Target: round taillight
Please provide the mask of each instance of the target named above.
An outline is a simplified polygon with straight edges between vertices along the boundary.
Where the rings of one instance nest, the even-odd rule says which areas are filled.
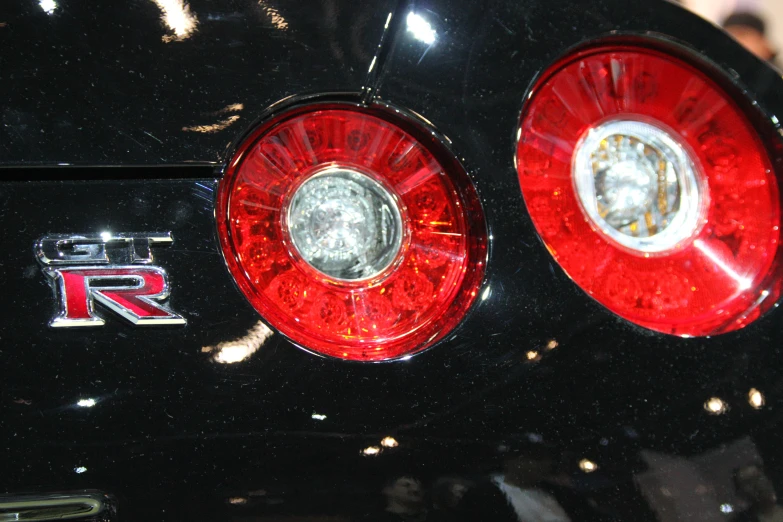
[[[485,227],[477,196],[465,174],[454,160],[441,163],[431,148],[382,114],[348,106],[298,110],[282,115],[258,129],[240,147],[230,163],[219,190],[217,216],[221,244],[230,271],[253,306],[272,326],[306,349],[337,358],[371,361],[392,359],[418,352],[441,339],[460,322],[474,300],[483,276],[486,251]]]
[[[533,90],[522,114],[516,158],[519,180],[531,219],[550,252],[573,280],[599,302],[622,317],[646,328],[682,336],[701,336],[731,331],[745,326],[774,304],[780,293],[778,253],[780,218],[780,194],[769,155],[750,122],[728,93],[706,75],[677,57],[638,46],[597,48],[574,55],[549,70]]]

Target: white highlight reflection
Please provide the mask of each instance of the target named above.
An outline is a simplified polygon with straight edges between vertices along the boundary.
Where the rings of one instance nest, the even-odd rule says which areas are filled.
[[[707,412],[714,415],[720,415],[725,413],[728,409],[728,405],[721,399],[717,397],[713,397],[704,403],[704,407]]]
[[[388,436],[381,440],[381,445],[387,448],[393,448],[398,446],[399,445],[398,441],[394,438],[390,436]]]
[[[187,132],[195,132],[209,134],[218,132],[224,130],[240,119],[240,115],[233,115],[229,117],[212,124],[191,126],[186,126],[182,128],[182,131]]]
[[[376,456],[380,453],[381,449],[379,447],[375,446],[371,446],[362,450],[362,454],[365,456]]]
[[[245,336],[232,341],[222,342],[215,346],[207,346],[202,348],[202,353],[214,353],[213,360],[218,363],[225,364],[231,364],[240,362],[248,358],[254,353],[272,336],[273,332],[266,325],[259,321],[253,328],[249,330]]]
[[[765,402],[765,398],[763,394],[758,389],[752,388],[748,394],[748,400],[750,405],[755,409],[760,409],[764,406]]]
[[[311,417],[312,419],[322,421],[326,419],[327,417],[326,415],[315,413],[313,413]]]
[[[289,25],[287,21],[280,13],[277,9],[268,5],[265,0],[259,0],[258,4],[269,18],[273,26],[279,30],[283,31],[288,29]]]
[[[87,471],[87,468],[83,466],[79,466],[74,468],[75,473],[80,474],[81,474]]]
[[[86,408],[92,407],[96,405],[96,400],[92,398],[87,398],[89,399],[82,399],[77,402],[77,406],[82,407],[88,407]]]
[[[436,31],[432,27],[424,18],[414,12],[410,12],[406,18],[408,32],[411,32],[414,38],[424,43],[432,45],[436,41],[437,35]]]
[[[58,7],[58,3],[54,0],[39,0],[39,4],[43,11],[50,15],[54,13],[54,12]]]
[[[738,283],[739,290],[746,290],[752,287],[752,280],[748,278],[744,277],[739,274],[729,266],[712,251],[701,239],[697,239],[692,244],[700,251],[721,270],[727,275]]]
[[[191,12],[190,7],[184,0],[153,0],[162,12],[161,18],[163,22],[175,35],[166,35],[162,38],[164,42],[181,41],[189,37],[195,31],[198,21],[195,15]]]
[[[594,462],[588,459],[583,459],[579,462],[579,466],[582,471],[586,473],[592,473],[598,469],[598,465]]]

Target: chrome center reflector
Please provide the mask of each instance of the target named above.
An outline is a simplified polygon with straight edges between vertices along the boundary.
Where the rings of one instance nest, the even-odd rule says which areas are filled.
[[[292,242],[298,252],[307,263],[326,275],[343,280],[362,280],[381,274],[394,260],[401,249],[403,232],[402,217],[394,197],[386,188],[369,176],[348,168],[332,167],[315,174],[299,186],[291,197],[287,213],[287,223]]]
[[[634,250],[647,253],[669,250],[692,236],[698,226],[702,197],[697,179],[697,168],[686,150],[671,133],[651,123],[629,120],[612,120],[589,130],[575,150],[572,171],[575,185],[582,207],[595,226],[615,241]]]

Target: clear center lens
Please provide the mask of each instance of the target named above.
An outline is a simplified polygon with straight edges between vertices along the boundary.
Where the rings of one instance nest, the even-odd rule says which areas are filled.
[[[403,236],[402,219],[397,203],[389,191],[371,177],[351,169],[335,167],[321,171],[304,182],[294,193],[288,206],[287,217],[288,228],[294,246],[303,259],[316,269],[331,277],[344,280],[361,280],[380,274],[393,262],[400,250]]]
[[[640,121],[615,120],[591,129],[576,149],[573,165],[573,175],[577,191],[584,210],[601,231],[625,246],[644,252],[658,252],[672,248],[693,234],[698,225],[700,204],[700,197],[695,165],[685,150],[669,133],[654,125]]]

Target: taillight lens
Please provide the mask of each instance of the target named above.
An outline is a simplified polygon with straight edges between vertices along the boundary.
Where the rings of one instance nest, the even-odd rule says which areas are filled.
[[[632,46],[599,48],[573,56],[550,70],[533,91],[522,115],[516,159],[520,183],[530,216],[547,247],[568,275],[594,298],[621,317],[653,330],[684,336],[700,336],[735,330],[750,323],[779,298],[780,283],[777,259],[780,223],[779,192],[770,158],[747,117],[727,93],[701,71],[679,59],[655,50]]]
[[[465,174],[453,163],[441,163],[429,148],[398,125],[371,112],[356,108],[340,107],[292,112],[264,125],[239,148],[220,185],[217,214],[221,243],[230,270],[250,302],[267,321],[295,342],[318,353],[351,360],[386,360],[417,352],[439,340],[461,321],[474,299],[483,276],[486,245],[485,228],[477,197]]]

